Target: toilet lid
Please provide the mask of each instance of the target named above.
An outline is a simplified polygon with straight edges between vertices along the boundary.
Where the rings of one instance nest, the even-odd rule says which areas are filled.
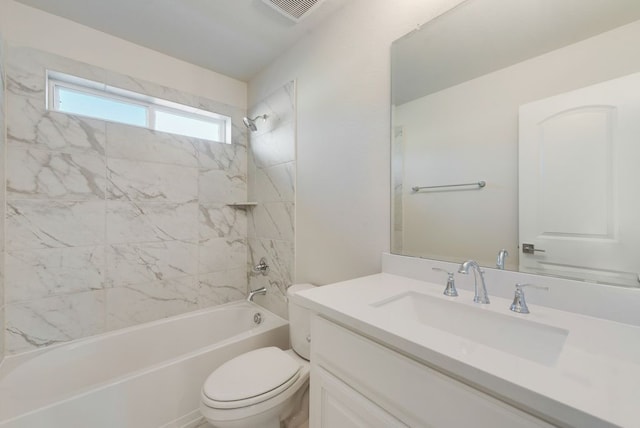
[[[263,401],[277,394],[288,387],[299,376],[300,364],[293,358],[277,347],[267,347],[248,352],[226,362],[212,373],[207,379],[203,387],[203,392],[206,397],[217,403],[216,407],[226,408],[239,407]],[[252,403],[238,403],[248,401]]]

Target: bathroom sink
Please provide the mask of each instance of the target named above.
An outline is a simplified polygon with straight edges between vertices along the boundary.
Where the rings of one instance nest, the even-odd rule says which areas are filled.
[[[553,366],[561,352],[569,330],[554,327],[523,319],[515,315],[497,313],[480,306],[476,307],[447,300],[412,291],[409,291],[373,304],[384,315],[393,319],[402,319],[419,323],[516,356],[549,366]]]

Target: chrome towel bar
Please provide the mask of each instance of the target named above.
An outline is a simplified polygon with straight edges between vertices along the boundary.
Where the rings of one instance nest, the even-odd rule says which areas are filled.
[[[454,187],[471,186],[476,186],[480,189],[486,186],[486,182],[484,181],[479,181],[479,182],[459,184],[440,185],[434,186],[415,186],[411,188],[412,192],[417,192],[421,190],[430,189],[434,189]]]

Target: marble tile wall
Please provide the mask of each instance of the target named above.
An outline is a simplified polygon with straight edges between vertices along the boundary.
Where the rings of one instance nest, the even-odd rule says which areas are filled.
[[[6,314],[5,337],[7,354],[20,352],[244,298],[247,286],[247,214],[226,204],[247,199],[247,133],[242,121],[244,110],[138,80],[30,48],[9,46],[7,50],[7,113]],[[48,68],[184,104],[211,110],[233,117],[232,144],[223,144],[45,110],[45,72]]]
[[[0,31],[0,182],[4,181],[5,167],[5,137],[6,133],[5,122],[5,52],[4,39]],[[0,332],[4,331],[4,321],[5,317],[4,302],[4,251],[4,242],[5,192],[4,186],[0,186]],[[0,335],[0,362],[2,362],[5,353],[4,340],[3,335]]]
[[[260,296],[255,300],[279,315],[287,317],[286,290],[292,283],[294,278],[295,189],[296,157],[295,132],[295,82],[291,81],[249,109],[250,117],[267,114],[269,119],[257,121],[258,131],[250,134],[249,199],[258,202],[257,206],[249,210],[249,258],[249,285],[252,290],[264,286],[268,288],[266,297]],[[266,276],[252,271],[252,267],[259,263],[260,257],[265,257],[270,270]]]

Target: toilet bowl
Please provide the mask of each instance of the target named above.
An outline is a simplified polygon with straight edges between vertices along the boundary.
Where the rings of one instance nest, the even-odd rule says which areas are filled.
[[[292,303],[290,298],[299,291],[314,287],[309,284],[297,284],[288,288],[290,331],[292,349],[285,351],[275,347],[260,348],[240,355],[226,362],[210,374],[202,387],[200,410],[205,419],[213,426],[219,428],[280,428],[280,421],[290,416],[295,409],[299,408],[309,384],[310,327],[310,315],[308,311]]]

